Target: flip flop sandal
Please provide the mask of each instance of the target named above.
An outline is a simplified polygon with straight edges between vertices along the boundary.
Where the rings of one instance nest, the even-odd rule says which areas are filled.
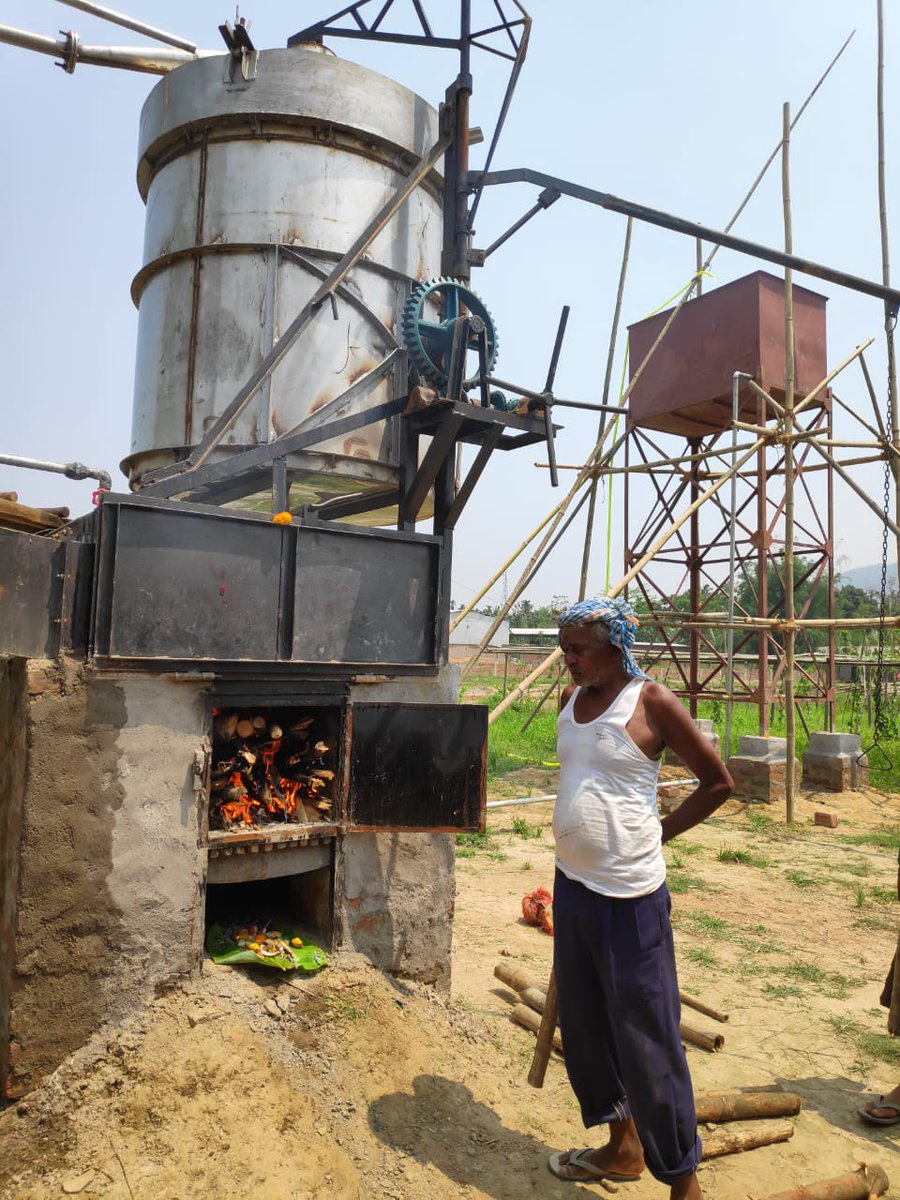
[[[619,1183],[639,1181],[640,1174],[625,1174],[598,1167],[586,1156],[591,1153],[591,1148],[586,1149],[551,1153],[548,1160],[548,1168],[553,1175],[563,1181],[580,1182],[599,1182],[604,1180]],[[573,1168],[584,1173],[571,1175],[564,1173]],[[561,1160],[564,1154],[568,1154],[568,1161],[562,1164]]]
[[[866,1106],[859,1107],[857,1111],[859,1116],[865,1121],[873,1125],[882,1126],[890,1126],[900,1123],[900,1105],[892,1101],[886,1102],[884,1096],[879,1096],[868,1102],[872,1107],[886,1109],[894,1113],[892,1117],[879,1117],[870,1112]]]

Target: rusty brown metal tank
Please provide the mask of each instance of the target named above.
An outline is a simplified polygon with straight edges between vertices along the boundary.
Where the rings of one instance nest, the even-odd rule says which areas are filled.
[[[776,399],[783,399],[785,382],[784,280],[761,270],[717,288],[685,304],[639,378],[629,398],[629,425],[695,438],[727,428],[731,419],[733,374],[738,370],[752,375],[758,384]],[[826,375],[826,297],[794,284],[793,303],[795,365],[795,393],[798,397],[813,389]],[[671,314],[670,309],[629,326],[629,357],[632,376],[640,366]],[[756,421],[758,402],[749,389],[741,388],[741,418]]]

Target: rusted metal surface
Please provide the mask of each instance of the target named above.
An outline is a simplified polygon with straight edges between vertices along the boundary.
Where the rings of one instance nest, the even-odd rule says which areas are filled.
[[[672,433],[689,438],[717,432],[730,424],[734,371],[746,372],[776,399],[783,398],[785,376],[784,281],[761,270],[686,303],[639,378],[629,398],[628,425]],[[795,391],[800,396],[811,390],[827,375],[826,350],[825,296],[794,286]],[[629,326],[629,354],[632,373],[636,371],[670,317],[671,309]],[[746,385],[740,391],[740,417],[751,422],[757,419],[757,400]]]
[[[133,482],[179,458],[200,443],[320,286],[320,269],[331,270],[437,135],[437,113],[419,97],[376,73],[306,46],[262,52],[256,79],[224,85],[220,65],[198,61],[162,80],[148,98],[141,118],[138,181],[147,205],[144,262],[132,288],[139,316],[132,446],[124,467]],[[379,232],[346,284],[303,333],[303,346],[291,350],[223,437],[214,458],[266,443],[324,408],[395,348],[390,328],[411,282],[439,273],[441,246],[440,177],[431,171],[398,216]],[[380,420],[349,440],[336,439],[287,462],[289,480],[312,502],[340,490],[395,479],[398,440]],[[392,370],[353,398],[340,417],[376,407],[393,398],[400,375]]]

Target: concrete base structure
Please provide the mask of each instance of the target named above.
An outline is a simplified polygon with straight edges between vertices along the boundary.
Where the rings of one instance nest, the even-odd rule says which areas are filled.
[[[0,658],[0,1096],[21,1097],[106,1022],[114,1022],[159,990],[203,968],[207,885],[233,882],[219,871],[214,878],[202,830],[207,800],[202,768],[209,730],[208,680],[91,669],[64,659],[58,663]],[[314,899],[329,948],[362,951],[377,967],[448,989],[454,888],[454,854],[452,833],[342,833],[310,847],[254,856],[259,863],[316,853],[297,868],[301,895],[307,879],[324,876]],[[365,700],[441,703],[456,700],[455,675],[446,671],[437,679],[415,679],[365,687]]]
[[[711,743],[718,756],[720,752],[720,739],[715,730],[714,723],[711,719],[694,718],[694,723],[701,735]],[[667,747],[664,752],[663,760],[665,765],[683,767],[687,767],[676,753]]]
[[[812,789],[839,792],[865,787],[868,782],[868,762],[862,751],[860,736],[852,733],[819,732],[810,734],[808,747],[802,758],[804,786]]]
[[[735,784],[733,794],[735,798],[768,803],[784,797],[788,767],[786,739],[751,735],[741,735],[738,754],[729,758],[726,764]],[[800,785],[800,763],[795,758],[793,765],[795,784]]]

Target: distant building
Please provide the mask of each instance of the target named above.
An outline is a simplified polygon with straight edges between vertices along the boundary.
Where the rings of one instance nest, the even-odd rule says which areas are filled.
[[[456,629],[451,629],[449,636],[450,645],[459,644],[474,646],[479,646],[496,618],[474,611],[466,616]],[[510,629],[508,620],[504,619],[495,632],[489,644],[491,646],[508,646],[510,639]],[[451,627],[460,610],[450,612],[450,621]]]

